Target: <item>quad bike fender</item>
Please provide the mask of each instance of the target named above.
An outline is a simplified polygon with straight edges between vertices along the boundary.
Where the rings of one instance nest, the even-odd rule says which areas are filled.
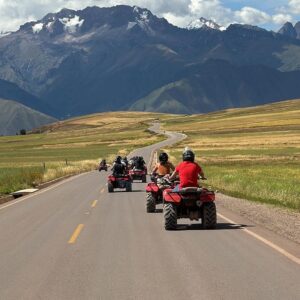
[[[146,192],[152,192],[157,193],[159,191],[159,187],[154,183],[149,183],[146,188]]]
[[[112,176],[108,176],[108,181],[111,182],[115,182],[116,180],[116,178],[115,177],[111,175]]]
[[[203,202],[211,202],[215,201],[215,194],[214,192],[209,190],[205,188],[204,187],[203,191],[200,196],[200,200]]]
[[[215,194],[205,194],[207,195],[202,195],[200,196],[200,200],[203,202],[211,202],[215,201]]]
[[[173,194],[172,189],[167,189],[163,191],[163,197],[165,202],[176,203],[174,204],[179,204],[181,201],[182,200],[180,195],[178,193],[174,193]]]

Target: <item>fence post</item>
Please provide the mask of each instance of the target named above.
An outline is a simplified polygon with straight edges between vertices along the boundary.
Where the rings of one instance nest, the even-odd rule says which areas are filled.
[[[46,166],[45,162],[43,162],[43,166],[44,172],[46,170]]]
[[[68,161],[69,160],[65,159],[66,164],[68,167]]]

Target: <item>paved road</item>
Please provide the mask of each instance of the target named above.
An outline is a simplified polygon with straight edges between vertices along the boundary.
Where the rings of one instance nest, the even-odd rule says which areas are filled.
[[[205,231],[185,220],[180,222],[179,230],[175,232],[164,232],[162,213],[146,214],[145,209],[144,183],[134,183],[132,193],[118,192],[109,195],[106,190],[106,173],[91,172],[67,180],[29,197],[23,198],[19,201],[0,206],[0,299],[169,299],[300,299],[300,266],[291,260],[245,232],[242,228],[220,218],[217,230]],[[137,152],[148,159],[154,147],[148,147]],[[160,145],[176,141],[181,137],[171,133],[169,141]]]

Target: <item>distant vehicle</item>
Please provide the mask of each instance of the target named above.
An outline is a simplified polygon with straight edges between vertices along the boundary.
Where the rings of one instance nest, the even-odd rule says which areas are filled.
[[[129,170],[129,175],[131,176],[132,180],[140,180],[144,183],[148,182],[147,181],[147,168],[145,164],[145,162],[142,156],[135,156],[129,160],[128,166]]]
[[[114,189],[125,189],[127,193],[128,192],[132,192],[132,181],[131,177],[127,174],[120,175],[116,175],[112,174],[113,175],[108,176],[108,192],[110,193],[114,192]]]
[[[106,163],[106,160],[102,160],[99,164],[98,171],[99,169],[99,173],[100,172],[103,170],[107,171],[108,167]]]

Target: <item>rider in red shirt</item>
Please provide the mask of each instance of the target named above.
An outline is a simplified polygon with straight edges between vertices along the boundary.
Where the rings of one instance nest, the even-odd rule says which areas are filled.
[[[178,189],[186,187],[198,187],[198,178],[199,174],[204,180],[206,178],[202,169],[198,164],[194,162],[195,158],[195,154],[190,150],[188,149],[183,152],[183,162],[182,162],[178,165],[173,173],[170,177],[171,180],[176,178],[177,175],[179,175],[180,183],[181,184],[174,189]]]

